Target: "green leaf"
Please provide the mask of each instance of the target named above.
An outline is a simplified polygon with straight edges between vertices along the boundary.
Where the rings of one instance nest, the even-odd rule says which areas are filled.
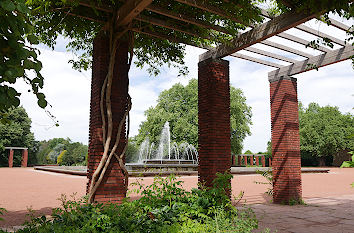
[[[38,99],[37,104],[38,102],[38,104],[41,108],[45,108],[47,105],[47,101],[44,99]]]
[[[16,8],[15,4],[10,0],[1,0],[0,2],[0,6],[4,9],[11,12],[15,10]]]

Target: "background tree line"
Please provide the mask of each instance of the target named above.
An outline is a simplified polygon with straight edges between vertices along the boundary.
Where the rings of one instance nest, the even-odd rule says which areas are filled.
[[[73,142],[68,138],[57,138],[41,141],[36,141],[32,132],[30,131],[31,127],[31,120],[23,107],[18,107],[16,108],[11,108],[5,112],[7,120],[5,121],[0,121],[0,166],[8,166],[8,150],[5,150],[4,147],[12,146],[13,147],[27,147],[29,150],[29,158],[28,163],[29,165],[42,164],[77,165],[85,165],[88,152],[88,146],[78,142]],[[18,150],[14,150],[14,166],[20,166],[22,157],[22,151]]]

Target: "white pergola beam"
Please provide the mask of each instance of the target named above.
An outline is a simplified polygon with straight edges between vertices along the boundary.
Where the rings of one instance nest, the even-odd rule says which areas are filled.
[[[293,64],[268,73],[268,77],[269,81],[276,80],[283,76],[291,76],[310,70],[315,68],[315,67],[319,68],[325,66],[345,60],[349,59],[352,56],[354,56],[354,46],[350,45],[341,48],[327,53],[312,57],[303,61],[298,62]]]
[[[333,26],[337,28],[342,30],[347,31],[351,28],[350,27],[334,19],[330,18],[331,24]]]
[[[244,33],[240,35],[229,43],[222,44],[215,48],[200,55],[199,60],[202,61],[211,58],[215,59],[225,57],[252,45],[260,42],[275,35],[294,27],[307,21],[315,17],[317,14],[307,14],[301,13],[289,12],[274,18],[273,19],[258,26],[257,26],[251,30]]]
[[[303,39],[296,36],[291,35],[287,33],[284,32],[279,34],[276,36],[295,42],[306,46],[307,45],[311,42],[308,41]],[[313,49],[315,49],[323,52],[328,52],[333,51],[320,45],[318,45],[318,47]]]
[[[298,62],[298,60],[293,59],[283,56],[270,52],[259,49],[258,48],[248,47],[243,50],[251,52],[265,56],[275,59],[287,62],[292,63]]]
[[[304,25],[297,25],[296,28],[303,31],[316,36],[323,38],[327,38],[334,42],[334,43],[344,46],[347,44],[345,42],[339,39],[324,33],[318,30],[313,29]]]
[[[312,57],[313,55],[297,50],[287,46],[285,46],[281,44],[274,42],[266,40],[259,42],[262,44],[275,48],[292,53],[306,58]]]
[[[235,54],[231,54],[231,56],[242,59],[246,60],[260,64],[268,66],[277,68],[281,68],[285,66],[278,64],[264,60],[256,58],[246,55],[238,53],[233,53]]]

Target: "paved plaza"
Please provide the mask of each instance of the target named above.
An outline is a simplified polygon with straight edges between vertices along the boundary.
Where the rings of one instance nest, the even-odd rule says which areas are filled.
[[[329,173],[302,173],[303,189],[303,198],[307,205],[289,206],[276,205],[268,203],[269,197],[264,193],[267,189],[268,185],[256,184],[255,181],[266,181],[261,175],[234,175],[232,182],[232,193],[236,196],[243,190],[245,193],[241,203],[253,208],[259,220],[261,230],[266,227],[279,232],[354,232],[354,189],[350,185],[354,180],[354,169],[347,169],[331,168]],[[52,208],[60,205],[59,197],[63,194],[69,196],[75,193],[77,197],[84,195],[87,181],[86,177],[54,173],[34,170],[30,168],[0,168],[0,207],[7,209],[4,220],[0,222],[0,227],[7,227],[21,225],[24,221],[29,208],[39,213],[49,215]],[[197,186],[197,176],[189,176],[179,178],[184,181],[186,190]],[[145,184],[150,184],[154,178],[146,177],[142,179]],[[130,182],[134,182],[135,178],[131,178]]]

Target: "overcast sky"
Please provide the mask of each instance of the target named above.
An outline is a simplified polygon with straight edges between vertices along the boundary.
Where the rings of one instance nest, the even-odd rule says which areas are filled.
[[[73,140],[88,144],[88,131],[91,71],[81,73],[72,69],[68,61],[73,55],[65,51],[66,40],[61,38],[55,51],[42,47],[40,58],[43,64],[42,74],[45,78],[45,87],[43,91],[47,97],[48,101],[53,107],[48,110],[59,120],[60,127],[53,127],[54,124],[44,111],[37,106],[36,100],[33,94],[27,92],[28,88],[24,83],[19,82],[15,85],[21,93],[21,103],[25,108],[32,120],[32,130],[37,140],[46,140],[56,137],[68,137]],[[247,104],[251,106],[253,114],[252,120],[253,124],[251,128],[252,135],[246,138],[244,145],[244,151],[249,149],[253,152],[265,151],[267,142],[271,138],[270,125],[270,110],[268,72],[275,69],[239,59],[238,58],[226,57],[230,62],[230,82],[232,86],[242,89],[247,99]],[[327,105],[338,106],[340,111],[353,113],[354,101],[354,72],[350,60],[339,63],[294,76],[298,81],[298,99],[306,106],[311,102],[316,102],[323,106]],[[138,133],[139,124],[145,119],[144,111],[151,106],[155,106],[157,98],[160,92],[171,87],[176,83],[187,84],[190,79],[197,78],[197,67],[199,54],[204,53],[202,49],[187,47],[186,54],[186,63],[189,68],[190,73],[187,77],[177,78],[178,70],[163,67],[161,74],[157,77],[149,77],[146,71],[132,66],[130,73],[130,93],[132,97],[133,106],[131,112],[131,137]],[[326,29],[328,33],[336,35],[340,38],[345,35],[332,28],[328,28],[312,21],[307,25],[317,29]],[[291,42],[285,44],[315,55],[319,53]],[[293,28],[289,33],[310,40],[314,39]],[[302,60],[298,57],[268,48],[268,50],[281,54],[291,56],[295,59]],[[285,43],[282,39],[274,39],[274,41]],[[264,50],[264,46],[254,46]],[[349,25],[354,23],[345,21]],[[279,64],[288,64],[279,62]]]

